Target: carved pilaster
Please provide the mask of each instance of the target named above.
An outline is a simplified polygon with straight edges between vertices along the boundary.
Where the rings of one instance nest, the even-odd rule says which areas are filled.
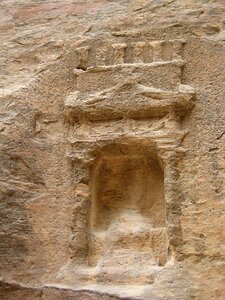
[[[90,182],[90,165],[93,158],[92,156],[88,156],[88,153],[84,149],[72,152],[67,155],[70,160],[74,166],[74,203],[72,215],[71,225],[70,248],[71,253],[70,257],[78,264],[86,264],[87,260],[89,244],[89,227],[91,199]]]
[[[171,253],[179,260],[182,255],[182,245],[183,241],[180,220],[181,209],[180,207],[181,203],[179,187],[179,174],[177,168],[178,155],[176,151],[168,151],[163,153],[164,169],[164,177],[165,191],[166,211],[167,227]]]

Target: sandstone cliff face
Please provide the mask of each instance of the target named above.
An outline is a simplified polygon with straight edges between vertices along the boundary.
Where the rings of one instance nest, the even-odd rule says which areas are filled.
[[[0,80],[0,106],[1,162],[0,185],[1,189],[0,274],[0,299],[215,299],[225,299],[225,243],[224,154],[225,36],[225,1],[195,0],[154,0],[33,1],[2,0],[0,6],[1,65]]]

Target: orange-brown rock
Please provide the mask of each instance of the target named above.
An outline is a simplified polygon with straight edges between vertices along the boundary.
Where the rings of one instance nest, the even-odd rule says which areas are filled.
[[[225,200],[224,196],[225,82],[225,6],[223,0],[97,0],[33,1],[2,0],[0,4],[1,69],[0,74],[0,196],[0,299],[7,300],[87,299],[190,300],[225,300]]]

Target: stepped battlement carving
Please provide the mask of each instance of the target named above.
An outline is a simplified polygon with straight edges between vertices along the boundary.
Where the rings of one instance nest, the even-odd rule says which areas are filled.
[[[103,66],[111,66],[127,64],[144,64],[168,62],[176,61],[178,62],[182,62],[182,55],[184,40],[178,39],[171,40],[167,40],[145,41],[126,43],[115,43],[108,46],[96,47],[97,48],[86,46],[80,47],[76,49],[76,68],[79,69],[85,70],[88,68]]]
[[[87,46],[81,47],[76,50],[76,68],[74,71],[76,75],[75,91],[68,95],[65,101],[65,113],[68,121],[73,124],[82,120],[88,120],[93,122],[118,120],[123,118],[130,119],[142,119],[154,117],[164,117],[168,114],[174,113],[180,116],[185,115],[193,106],[193,101],[195,94],[194,90],[190,86],[182,84],[181,80],[182,76],[182,66],[184,62],[182,56],[184,41],[179,39],[167,40],[147,41],[124,43],[112,43],[108,46],[97,47],[91,47]]]

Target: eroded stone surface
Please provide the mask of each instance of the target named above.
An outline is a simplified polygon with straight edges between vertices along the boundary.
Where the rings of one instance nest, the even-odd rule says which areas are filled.
[[[79,1],[28,1],[2,0],[0,14],[1,43],[0,102],[1,165],[0,184],[1,189],[0,274],[2,281],[0,291],[0,299],[188,299],[225,299],[224,189],[224,101],[225,85],[224,16],[225,12],[224,1],[160,0],[111,1],[107,0]]]

